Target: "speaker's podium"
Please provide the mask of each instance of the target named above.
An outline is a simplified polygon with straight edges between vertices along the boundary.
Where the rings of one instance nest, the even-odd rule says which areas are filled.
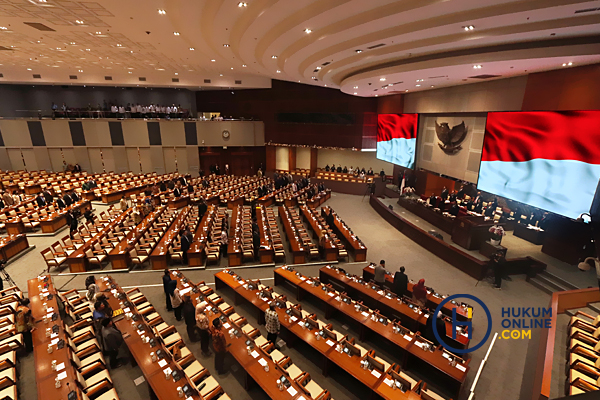
[[[489,228],[494,225],[502,226],[505,224],[494,224],[493,221],[483,223],[479,217],[458,217],[453,224],[452,235],[452,241],[464,248],[468,250],[478,250],[484,242],[491,238],[491,233],[489,232]]]

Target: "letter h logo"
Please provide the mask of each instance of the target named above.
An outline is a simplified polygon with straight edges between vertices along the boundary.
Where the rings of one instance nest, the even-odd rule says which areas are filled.
[[[457,327],[468,327],[468,338],[471,339],[472,337],[472,308],[468,306],[467,313],[468,321],[457,321],[456,308],[452,308],[452,340],[456,340]]]

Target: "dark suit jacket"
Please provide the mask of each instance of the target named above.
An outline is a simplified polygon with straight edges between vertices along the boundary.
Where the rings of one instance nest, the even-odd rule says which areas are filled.
[[[66,207],[65,203],[62,198],[57,198],[56,202],[59,208],[61,208],[61,209]]]
[[[168,183],[167,186],[170,189],[174,189],[175,187],[175,185],[172,181]]]
[[[403,296],[408,294],[407,291],[408,279],[407,275],[399,271],[394,274],[393,289],[394,293],[399,296]]]
[[[73,200],[71,198],[68,194],[65,194],[63,197],[64,204],[66,204],[66,206],[71,206],[69,205],[73,204]]]
[[[179,197],[181,196],[181,192],[179,188],[175,188],[173,192],[175,197]]]
[[[75,192],[73,193],[72,193],[70,197],[71,197],[72,201],[75,202],[79,201],[79,197]]]
[[[44,197],[40,195],[41,196],[36,197],[36,201],[39,207],[42,207],[46,205]]]
[[[52,202],[53,198],[49,191],[45,191],[44,190],[43,195],[45,199],[48,204]]]
[[[191,242],[190,238],[185,235],[182,235],[181,240],[181,250],[184,254],[185,253],[189,250],[191,243]]]
[[[160,185],[160,191],[163,192],[167,190],[167,187],[165,183],[163,181]]]

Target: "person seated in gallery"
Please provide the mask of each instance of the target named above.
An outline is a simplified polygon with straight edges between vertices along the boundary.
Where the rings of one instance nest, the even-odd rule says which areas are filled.
[[[438,207],[437,206],[437,198],[435,194],[433,192],[429,198],[429,204],[434,208]]]
[[[352,166],[348,169],[348,173],[353,174],[354,172],[354,168]]]
[[[440,196],[444,202],[448,199],[449,195],[448,189],[444,186],[441,193],[441,196]]]
[[[331,168],[331,172],[336,172],[336,169],[335,164],[332,164]]]
[[[342,173],[342,169],[341,165],[339,165],[336,170],[337,171],[335,172]]]
[[[449,196],[448,198],[451,203],[456,202],[457,198],[457,195],[455,190],[453,190]]]
[[[360,171],[358,167],[357,168],[353,170],[353,175],[354,177],[358,177],[360,173]]]
[[[481,214],[483,210],[483,201],[479,195],[478,197],[475,203],[474,202],[473,211],[476,213]]]
[[[359,171],[363,174],[366,174],[366,171],[364,167]]]
[[[330,170],[330,168],[328,164],[327,164],[325,168],[325,171],[329,172]]]
[[[344,173],[348,173],[348,168],[345,166],[344,165],[343,172]]]
[[[459,199],[463,199],[465,195],[465,190],[463,185],[456,194],[456,198]]]
[[[454,216],[458,216],[459,212],[459,206],[455,203],[454,202],[448,211],[449,214]]]
[[[384,170],[383,167],[379,174],[381,179],[385,182],[386,178],[386,175]]]
[[[369,176],[373,176],[374,174],[374,172],[372,168],[370,167],[366,175]]]
[[[360,173],[359,178],[361,179],[365,179],[365,173],[364,168]]]
[[[494,207],[490,204],[489,206],[485,208],[484,213],[483,211],[484,216],[489,217],[493,217],[495,209],[495,207]]]

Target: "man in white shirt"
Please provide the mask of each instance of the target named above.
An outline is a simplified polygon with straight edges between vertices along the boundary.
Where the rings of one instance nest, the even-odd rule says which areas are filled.
[[[169,114],[172,112],[172,109],[169,105],[166,110],[166,113]]]
[[[119,105],[118,111],[120,115],[120,117],[125,117],[125,108],[121,105],[120,107]]]
[[[227,254],[228,240],[228,236],[226,231],[224,228],[221,233],[220,243],[221,243],[221,254],[224,258]]]
[[[116,117],[116,115],[118,112],[118,107],[116,105],[112,105],[111,107],[111,111],[112,117]]]
[[[136,107],[136,112],[138,113],[142,113],[142,106],[138,103]]]

